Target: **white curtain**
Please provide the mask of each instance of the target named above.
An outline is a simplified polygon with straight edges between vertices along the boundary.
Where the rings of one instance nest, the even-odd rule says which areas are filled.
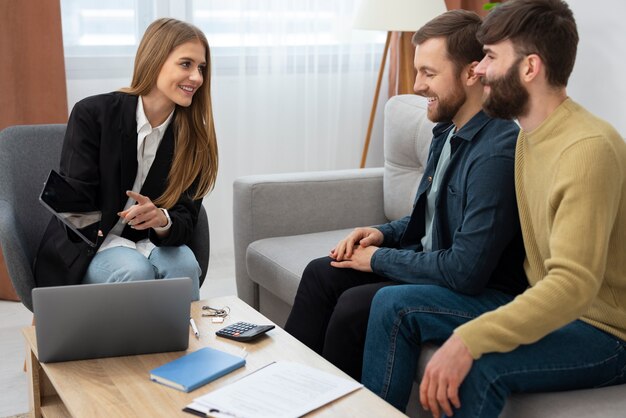
[[[194,22],[204,30],[212,47],[213,63],[213,98],[221,160],[217,188],[206,200],[213,230],[211,235],[216,247],[232,247],[232,183],[236,177],[249,174],[352,168],[358,167],[373,95],[384,35],[352,30],[351,23],[356,1],[318,0],[314,1],[292,0],[259,1],[197,1],[206,11],[195,10]],[[378,123],[368,162],[369,166],[382,165],[382,124]],[[227,34],[211,27],[213,13],[232,16],[232,23]],[[228,7],[228,11],[216,12],[220,7]],[[372,35],[378,35],[378,42],[372,42]]]
[[[162,1],[156,3],[154,17],[167,15],[188,20],[204,30],[211,47],[213,104],[220,155],[218,179],[215,189],[204,201],[209,214],[212,251],[232,251],[232,183],[240,175],[353,168],[359,165],[385,34],[380,32],[352,30],[352,21],[359,0],[199,0],[169,3]],[[88,95],[116,89],[129,83],[132,66],[130,58],[123,65],[129,76],[120,79],[120,69],[110,69],[119,78],[106,78],[101,68],[116,59],[91,60],[68,57],[68,97],[71,104]],[[382,108],[386,99],[381,96],[367,166],[382,166]],[[136,19],[138,36],[144,31],[145,20]],[[95,67],[99,73],[93,76],[95,69],[81,71],[82,67]]]

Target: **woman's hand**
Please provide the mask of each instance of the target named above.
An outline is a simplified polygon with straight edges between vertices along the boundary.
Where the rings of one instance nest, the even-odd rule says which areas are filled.
[[[132,191],[126,191],[127,196],[137,201],[137,203],[126,210],[118,213],[124,223],[128,223],[133,229],[140,230],[145,230],[151,228],[163,227],[167,225],[168,221],[163,211],[156,207],[149,197],[140,194]]]

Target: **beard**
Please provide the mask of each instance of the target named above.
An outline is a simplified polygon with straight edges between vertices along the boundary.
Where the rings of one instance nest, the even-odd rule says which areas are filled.
[[[454,118],[467,99],[466,94],[459,81],[452,91],[447,97],[437,97],[437,101],[434,108],[428,108],[427,115],[429,120],[436,123],[443,122],[449,122]]]
[[[490,92],[484,96],[482,107],[489,116],[502,119],[513,119],[526,114],[528,109],[529,93],[521,83],[519,75],[519,65],[521,62],[521,57],[508,69],[505,75],[499,78],[489,79],[485,77],[481,77],[481,84],[490,86]]]

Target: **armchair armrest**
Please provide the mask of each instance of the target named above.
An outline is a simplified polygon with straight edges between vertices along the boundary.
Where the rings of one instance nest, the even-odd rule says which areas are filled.
[[[258,286],[250,280],[246,267],[246,253],[248,245],[256,240],[278,236],[287,236],[378,224],[386,222],[383,205],[383,168],[328,171],[246,176],[235,180],[233,187],[233,220],[236,279],[238,296],[258,310]]]
[[[5,199],[0,199],[0,250],[3,251],[6,267],[14,288],[21,301],[29,310],[33,311],[31,292],[35,286],[35,282],[32,271],[30,267],[30,261],[25,249],[27,248],[21,238],[23,235],[21,231],[19,223],[12,206]]]

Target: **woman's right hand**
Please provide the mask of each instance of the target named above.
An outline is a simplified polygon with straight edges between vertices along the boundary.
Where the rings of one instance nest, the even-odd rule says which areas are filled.
[[[135,200],[137,203],[124,211],[117,213],[122,219],[122,223],[128,223],[133,229],[142,230],[158,227],[162,227],[168,223],[168,219],[160,209],[156,206],[154,204],[149,197],[140,194],[132,191],[127,191],[126,193],[128,197]]]
[[[361,227],[355,229],[345,238],[338,243],[330,252],[329,256],[337,261],[349,260],[352,256],[355,245],[359,245],[362,247],[367,247],[371,245],[379,246],[383,244],[384,238],[382,232],[375,228],[369,227]]]

